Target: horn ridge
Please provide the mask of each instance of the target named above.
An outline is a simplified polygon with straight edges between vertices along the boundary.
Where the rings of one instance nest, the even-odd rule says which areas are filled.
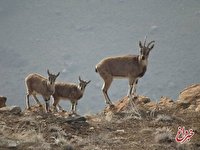
[[[154,40],[152,41],[149,43],[148,43],[147,47],[149,47],[152,43],[156,42]]]

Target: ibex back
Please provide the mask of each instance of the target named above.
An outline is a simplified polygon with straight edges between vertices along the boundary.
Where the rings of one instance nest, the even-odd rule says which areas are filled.
[[[113,105],[107,93],[108,90],[113,80],[113,78],[121,77],[122,78],[128,78],[129,80],[129,84],[130,88],[128,94],[129,98],[130,96],[131,98],[132,94],[136,97],[136,86],[139,78],[141,78],[145,73],[147,68],[149,52],[153,49],[155,41],[152,41],[146,45],[146,38],[144,44],[142,44],[139,40],[140,54],[138,55],[130,55],[106,58],[96,65],[96,72],[98,72],[104,81],[104,83],[102,89],[105,99],[106,104]]]

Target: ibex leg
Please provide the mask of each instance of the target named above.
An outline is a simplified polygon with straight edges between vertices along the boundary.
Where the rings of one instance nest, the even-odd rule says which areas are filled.
[[[138,82],[138,79],[133,80],[135,79],[129,79],[129,84],[130,88],[128,93],[128,97],[131,98],[132,98],[132,95],[134,95],[134,97],[138,97],[136,95],[136,86]]]
[[[59,109],[60,110],[64,112],[64,109],[59,105],[61,104],[57,104],[57,105]]]
[[[50,111],[49,107],[50,109],[50,98],[46,98],[46,100],[44,97],[45,103],[46,112],[49,112]]]
[[[133,85],[133,92],[134,98],[137,97],[136,91],[136,87],[138,82],[138,79],[136,79]]]
[[[113,105],[107,93],[107,91],[109,88],[112,82],[112,78],[109,78],[105,81],[104,82],[102,89],[105,99],[106,104]]]
[[[29,100],[29,96],[31,95],[27,94],[26,97],[26,103],[27,109],[31,109]]]
[[[76,108],[77,102],[75,101],[71,101],[72,105],[71,107],[71,111],[74,115],[76,112]]]
[[[33,97],[39,106],[41,107],[42,105],[36,96],[37,95],[33,95]]]

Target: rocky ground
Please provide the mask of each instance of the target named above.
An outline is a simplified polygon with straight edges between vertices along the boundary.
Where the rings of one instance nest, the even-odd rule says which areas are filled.
[[[116,103],[115,107],[105,108],[101,113],[87,116],[71,116],[68,112],[50,113],[45,113],[43,109],[36,106],[33,106],[31,111],[21,111],[21,108],[16,106],[4,107],[4,104],[0,104],[1,108],[0,109],[0,150],[14,149],[21,150],[49,150],[53,149],[62,150],[77,150],[81,149],[86,150],[124,150],[128,149],[147,150],[163,150],[167,149],[174,150],[196,150],[200,149],[200,85],[196,84],[188,87],[181,92],[180,93],[178,100],[174,101],[167,97],[163,97],[157,102],[151,101],[148,97],[140,96],[136,99],[130,100],[126,97]],[[175,140],[179,126],[181,127],[185,127],[186,130],[193,129],[194,134],[189,141],[182,144]],[[184,134],[180,134],[179,139],[186,137],[188,133]],[[5,103],[5,97],[0,97],[0,102]]]

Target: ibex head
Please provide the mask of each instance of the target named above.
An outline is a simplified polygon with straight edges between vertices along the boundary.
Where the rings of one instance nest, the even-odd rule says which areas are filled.
[[[48,80],[50,84],[56,83],[55,82],[56,78],[59,76],[60,72],[57,73],[59,74],[55,75],[50,73],[48,69],[47,71],[48,75]]]
[[[91,80],[87,81],[82,80],[80,76],[79,77],[79,83],[80,81],[79,86],[81,90],[84,90],[87,85],[88,84],[92,81]]]
[[[144,60],[148,58],[149,54],[149,52],[153,49],[154,45],[155,44],[152,45],[150,45],[156,41],[152,41],[147,44],[147,47],[146,44],[146,36],[145,39],[143,46],[140,40],[139,42],[140,52],[141,59]]]

